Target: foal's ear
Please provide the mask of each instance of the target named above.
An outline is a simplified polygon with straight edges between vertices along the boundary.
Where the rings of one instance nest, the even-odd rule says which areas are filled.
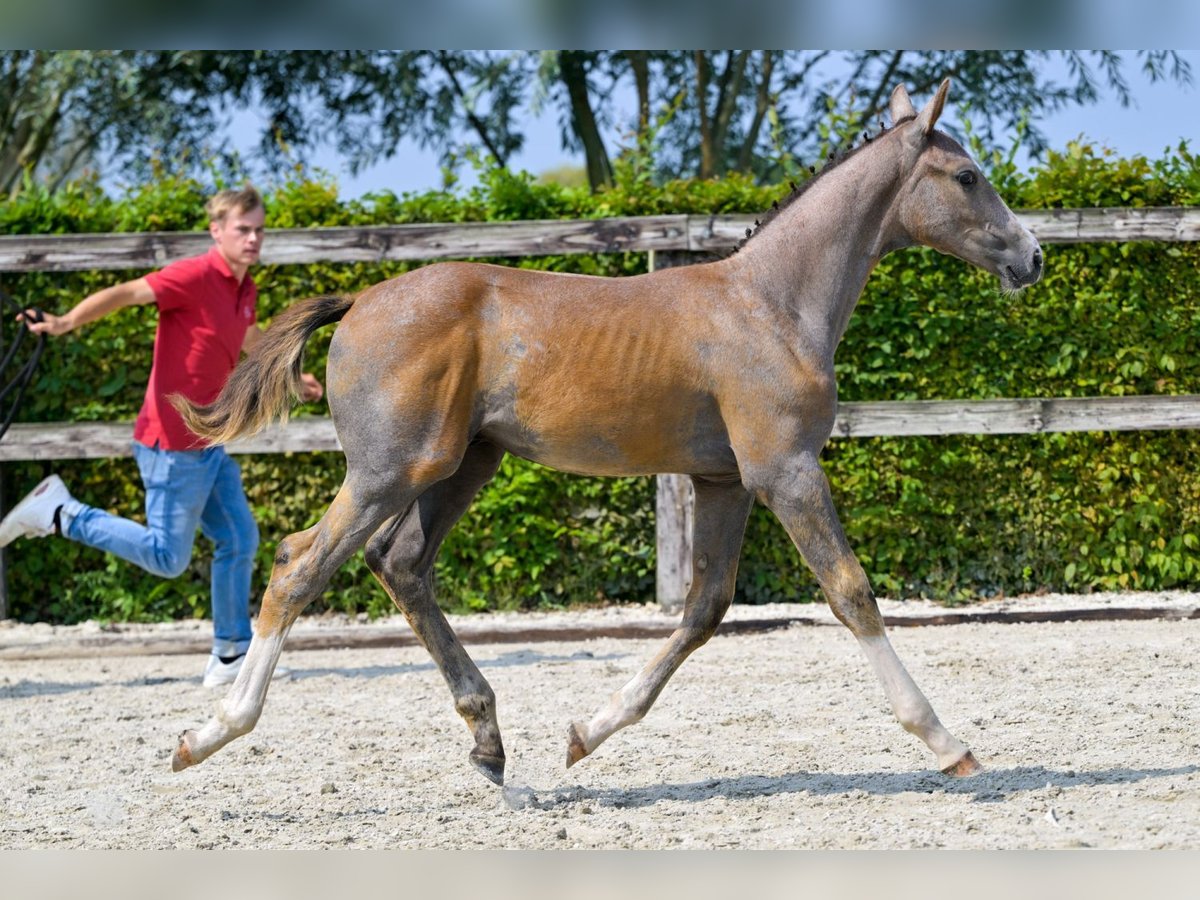
[[[946,78],[941,83],[935,95],[927,104],[917,118],[920,131],[927,136],[932,132],[934,126],[942,112],[950,85],[950,79]]]
[[[907,117],[912,117],[917,114],[904,84],[898,84],[891,93],[889,103],[889,111],[893,125]]]

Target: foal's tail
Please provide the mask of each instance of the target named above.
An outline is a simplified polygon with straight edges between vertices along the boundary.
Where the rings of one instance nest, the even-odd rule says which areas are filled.
[[[290,406],[298,398],[303,350],[307,339],[320,327],[341,320],[354,301],[355,296],[318,296],[297,303],[279,315],[260,339],[249,355],[237,365],[217,399],[209,405],[197,406],[178,393],[169,398],[191,431],[213,444],[223,444],[239,436],[255,433],[277,418],[286,420]]]

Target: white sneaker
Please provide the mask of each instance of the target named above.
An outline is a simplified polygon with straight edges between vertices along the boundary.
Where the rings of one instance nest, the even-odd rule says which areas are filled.
[[[73,499],[61,479],[56,475],[49,475],[10,511],[0,524],[0,547],[4,547],[19,537],[44,537],[54,532],[54,516],[59,507]]]
[[[239,673],[245,659],[244,653],[227,663],[223,662],[217,655],[210,655],[203,676],[203,686],[207,688],[216,687],[233,683]],[[293,670],[280,666],[276,666],[272,674],[272,680],[290,678]]]

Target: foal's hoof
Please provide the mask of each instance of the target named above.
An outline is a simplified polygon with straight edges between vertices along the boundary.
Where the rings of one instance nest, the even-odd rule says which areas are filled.
[[[568,733],[568,745],[566,761],[566,768],[569,768],[589,754],[583,742],[576,724],[572,724],[569,728]]]
[[[505,757],[484,754],[474,750],[469,755],[469,759],[472,765],[493,783],[503,787],[504,779]]]
[[[197,762],[193,757],[191,744],[197,736],[195,731],[188,730],[183,732],[180,736],[178,745],[173,754],[171,766],[173,772],[178,772],[193,765]]]
[[[942,772],[947,775],[954,777],[966,777],[975,775],[984,770],[983,767],[975,758],[969,749],[964,756],[960,758],[957,762],[943,769]]]

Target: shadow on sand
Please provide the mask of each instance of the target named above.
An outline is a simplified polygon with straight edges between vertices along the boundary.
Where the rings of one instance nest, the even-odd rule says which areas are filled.
[[[802,793],[818,796],[869,794],[884,796],[908,793],[967,795],[975,802],[1002,802],[1019,793],[1053,787],[1066,788],[1124,784],[1191,774],[1200,771],[1200,766],[1193,765],[1168,768],[1079,770],[1061,771],[1040,766],[988,770],[968,779],[953,779],[936,772],[791,773],[780,776],[743,776],[683,783],[651,785],[639,788],[605,788],[565,787],[546,790],[514,786],[504,787],[504,801],[512,808],[552,809],[584,802],[619,808],[650,806],[661,801],[702,802],[716,798],[733,799],[764,798],[783,794]]]
[[[161,686],[167,684],[200,684],[199,674],[190,677],[146,676],[115,683],[95,681],[65,682],[35,681],[26,679],[7,685],[0,685],[0,701],[33,697],[58,695],[107,687],[137,688]],[[567,655],[545,654],[525,648],[501,654],[491,659],[479,659],[475,661],[481,669],[586,661],[602,661],[622,658],[625,654],[614,653],[597,655],[589,651],[580,651]],[[301,680],[318,677],[333,676],[344,678],[372,678],[411,674],[437,670],[433,662],[424,662],[389,666],[294,668],[290,680]]]

